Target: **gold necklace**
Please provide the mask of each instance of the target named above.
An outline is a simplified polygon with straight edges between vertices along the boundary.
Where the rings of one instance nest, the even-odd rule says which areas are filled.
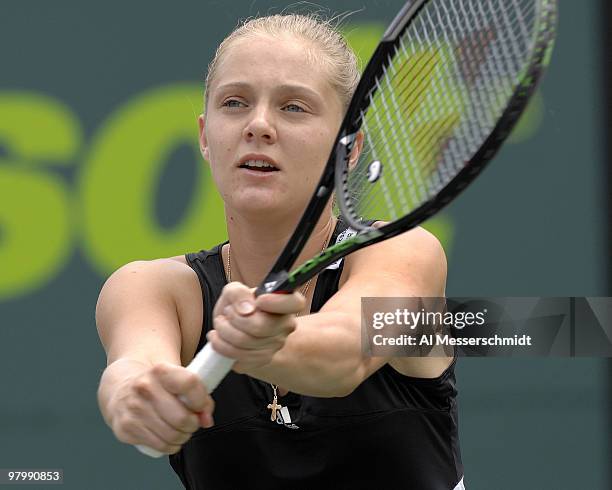
[[[270,384],[273,390],[273,399],[272,403],[268,404],[267,408],[271,410],[271,421],[276,421],[277,415],[277,411],[283,409],[282,405],[278,404],[278,399],[277,392],[278,386],[271,383]],[[227,278],[228,282],[232,282],[231,275],[231,246],[228,242],[227,257]],[[300,292],[305,298],[310,285],[315,276],[314,276],[309,279]],[[328,237],[329,231],[327,231],[321,252],[328,246],[328,238],[331,240],[331,235]],[[296,318],[300,316],[301,312],[296,314]]]

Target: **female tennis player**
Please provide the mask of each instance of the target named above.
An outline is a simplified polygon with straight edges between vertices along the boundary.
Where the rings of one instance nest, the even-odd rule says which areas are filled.
[[[170,454],[170,463],[187,489],[305,488],[412,488],[422,490],[447,490],[463,488],[458,435],[454,358],[367,358],[361,353],[361,297],[394,296],[444,296],[447,260],[438,241],[421,227],[355,253],[332,265],[293,294],[265,294],[255,298],[253,289],[261,282],[296,226],[318,180],[359,77],[356,58],[332,24],[312,16],[278,15],[250,20],[229,35],[220,46],[208,71],[204,114],[199,119],[201,150],[224,202],[229,241],[211,249],[182,256],[127,264],[109,277],[100,294],[96,312],[99,334],[109,359],[97,392],[102,416],[121,442],[149,447]],[[218,353],[237,360],[232,371],[210,396],[197,376],[184,368],[208,341]],[[301,262],[351,232],[334,216],[331,200],[296,263]]]

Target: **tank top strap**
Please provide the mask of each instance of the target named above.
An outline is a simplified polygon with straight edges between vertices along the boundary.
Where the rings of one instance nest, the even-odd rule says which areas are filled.
[[[201,334],[196,351],[197,353],[202,348],[206,341],[206,334],[212,326],[212,312],[224,286],[228,283],[222,260],[221,250],[227,241],[213,247],[209,250],[205,250],[195,253],[189,253],[185,255],[186,260],[189,265],[195,272],[198,277],[202,292],[203,306],[203,314]]]
[[[311,308],[311,313],[315,313],[319,311],[325,303],[330,298],[338,291],[340,278],[343,270],[345,259],[341,258],[324,269],[319,275],[313,297]],[[329,243],[337,244],[355,235],[357,231],[351,228],[339,217],[335,228]],[[369,226],[376,221],[372,220],[367,222]]]

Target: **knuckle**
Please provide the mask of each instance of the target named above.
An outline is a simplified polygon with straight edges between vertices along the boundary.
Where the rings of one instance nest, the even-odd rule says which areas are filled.
[[[166,443],[173,446],[176,445],[182,445],[185,441],[184,437],[185,435],[184,433],[178,430],[172,430],[163,434],[163,438]]]
[[[220,354],[230,358],[237,359],[236,354],[233,348],[226,343],[220,341],[218,337],[215,337],[211,343],[214,350]]]
[[[181,446],[179,445],[167,445],[164,451],[163,452],[170,454],[174,454],[178,453],[181,449]]]
[[[173,444],[180,446],[184,445],[191,437],[191,433],[180,432],[178,437],[170,442]]]
[[[187,433],[187,439],[188,439],[190,435],[197,431],[199,427],[200,426],[198,417],[194,417],[196,418],[187,425],[183,427],[183,431]]]
[[[128,432],[122,431],[116,430],[118,431],[114,431],[115,437],[121,442],[127,444],[136,444],[138,441]]]
[[[173,394],[189,399],[190,397],[186,396],[193,386],[192,380],[188,377],[182,375],[173,381]]]
[[[127,412],[137,414],[142,413],[142,405],[138,399],[134,398],[130,398],[125,401],[125,407],[127,411]]]
[[[229,323],[229,322],[226,316],[221,314],[222,315],[219,315],[215,316],[213,321],[215,330],[217,330],[225,328]]]
[[[234,314],[234,308],[230,305],[226,305],[223,309],[221,313],[224,318],[229,321],[233,319],[234,319],[235,315]]]
[[[152,394],[153,390],[152,382],[146,378],[140,378],[133,383],[134,391],[139,395],[146,397],[150,396]]]
[[[292,315],[287,318],[285,325],[286,330],[293,332],[297,327],[297,319]]]
[[[154,365],[151,371],[155,376],[162,376],[167,374],[168,372],[168,366],[164,363],[159,363]]]
[[[127,442],[126,439],[132,439],[136,428],[136,420],[130,416],[126,415],[122,415],[118,417],[113,425],[113,431],[117,437],[119,439],[123,442]]]
[[[197,374],[190,371],[185,370],[184,387],[189,390],[192,389],[202,386],[202,384],[198,375]]]
[[[176,423],[179,428],[188,430],[197,425],[197,417],[194,415],[186,412],[178,416]]]
[[[218,343],[234,343],[235,341],[235,333],[230,330],[232,329],[225,328],[221,328],[217,330],[217,339]],[[213,346],[215,347],[214,343]]]

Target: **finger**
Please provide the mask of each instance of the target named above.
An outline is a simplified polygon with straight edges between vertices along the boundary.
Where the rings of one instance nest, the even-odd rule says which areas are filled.
[[[286,336],[294,331],[297,324],[293,315],[284,315],[270,314],[265,312],[259,311],[252,315],[245,317],[236,313],[232,306],[227,306],[224,311],[224,315],[215,319],[215,327],[225,339],[237,345],[243,345],[246,347],[255,348],[259,346],[266,345],[266,340],[279,335]],[[222,329],[229,323],[230,326],[248,335],[244,338],[233,336],[234,342],[231,341],[229,337],[222,335],[226,332]],[[261,343],[256,343],[257,340],[265,341]],[[241,341],[245,341],[244,345]]]
[[[259,325],[254,321],[255,315],[248,317],[243,317],[235,313],[227,313],[229,314],[217,317],[214,319],[215,330],[224,341],[238,348],[245,350],[256,350],[264,348],[276,342],[273,333],[279,329],[274,329],[267,325]],[[252,335],[251,332],[256,332],[258,335]],[[233,308],[229,305],[226,310]]]
[[[253,359],[265,359],[270,357],[272,353],[278,349],[270,349],[252,350],[242,349],[227,342],[220,337],[217,331],[211,329],[206,336],[208,341],[212,346],[216,352],[225,356],[239,361],[245,359],[249,359],[249,363]]]
[[[233,371],[239,374],[251,374],[253,369],[259,369],[269,364],[273,358],[274,352],[270,352],[258,351],[258,354],[249,358],[249,359],[237,361],[232,368]]]
[[[154,366],[152,371],[154,376],[158,379],[162,387],[170,393],[182,397],[184,404],[191,410],[195,412],[203,412],[212,413],[214,406],[214,402],[207,392],[205,386],[197,375],[180,366],[173,365],[169,363],[159,363]]]
[[[173,453],[178,451],[183,443],[189,438],[189,434],[185,434],[181,437],[176,437],[176,432],[164,427],[164,423],[150,410],[146,415],[146,422],[143,417],[138,416],[133,413],[128,413],[116,418],[112,428],[118,439],[123,442],[134,445],[137,444],[143,444],[164,453]]]
[[[302,311],[306,305],[306,299],[300,292],[296,291],[290,294],[264,294],[256,298],[255,303],[255,307],[259,310],[275,314],[296,314]]]
[[[146,427],[153,432],[168,445],[176,445],[181,446],[190,439],[192,435],[200,427],[198,416],[188,411],[189,417],[195,417],[195,428],[186,432],[178,429],[168,420],[164,418],[165,414],[156,413],[154,414],[150,424]]]
[[[226,285],[223,289],[220,299],[217,303],[213,312],[214,315],[219,315],[228,304],[232,304],[236,308],[237,312],[243,315],[247,315],[252,314],[255,310],[255,299],[253,290],[241,283],[237,282],[233,282]]]
[[[152,402],[157,416],[159,416],[161,422],[158,426],[161,435],[169,442],[176,442],[176,440],[171,438],[171,434],[168,430],[189,436],[198,429],[200,425],[200,421],[198,413],[190,410],[176,397],[168,393],[159,396]]]
[[[164,423],[158,425],[158,435],[163,436],[167,442],[171,441],[172,433],[178,431],[189,435],[199,428],[199,422],[197,414],[190,410],[174,395],[170,393],[160,384],[153,381],[149,378],[143,378],[138,380],[134,383],[134,387],[137,397],[132,403],[131,412],[139,416],[153,419],[157,418]]]
[[[173,444],[166,441],[155,433],[155,431],[145,427],[142,430],[142,435],[138,440],[145,440],[144,445],[165,454],[174,454],[178,452],[182,448],[182,443],[178,444]],[[138,442],[138,444],[143,444],[142,442]],[[136,444],[135,442],[130,444]]]
[[[168,443],[158,436],[152,431],[145,428],[143,436],[147,438],[145,439],[152,442],[138,443],[139,445],[143,445],[164,454],[174,454],[180,451],[182,447],[182,444],[172,444]]]
[[[134,442],[130,441],[129,444],[136,445],[134,444],[144,445],[165,454],[174,454],[181,450],[182,444],[172,444],[167,442],[156,434],[153,430],[143,427],[139,436],[140,437],[134,438]]]
[[[200,427],[209,428],[214,425],[213,415],[215,404],[213,399],[207,393],[205,396],[205,409],[200,411],[193,411],[188,405],[187,401],[183,395],[176,396],[162,390],[161,393],[154,397],[152,401],[154,413],[159,416],[162,422],[157,428],[159,434],[163,435],[165,440],[173,443],[180,442],[185,442]],[[185,437],[179,435],[179,439],[173,438],[168,429],[174,430],[185,434]]]

